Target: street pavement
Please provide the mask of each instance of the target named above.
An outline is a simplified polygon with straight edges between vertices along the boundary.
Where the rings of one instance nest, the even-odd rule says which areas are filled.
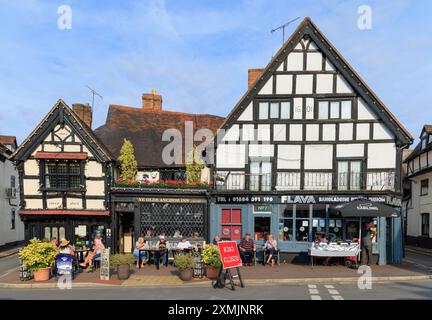
[[[409,282],[385,283],[372,284],[371,290],[363,290],[358,288],[357,284],[318,284],[296,285],[248,286],[244,288],[238,288],[234,291],[227,289],[214,289],[210,287],[190,287],[186,286],[149,288],[114,287],[101,289],[83,288],[66,290],[54,289],[43,290],[39,289],[0,289],[0,300],[123,300],[244,300],[391,300],[432,299],[432,281],[411,281]]]
[[[213,289],[210,285],[198,286],[190,286],[186,285],[167,287],[160,286],[148,287],[123,287],[95,288],[73,288],[69,290],[51,289],[24,289],[0,288],[0,300],[88,300],[89,298],[97,300],[273,300],[277,299],[288,300],[370,300],[426,299],[432,300],[432,280],[424,280],[372,283],[372,289],[360,289],[356,283],[343,284],[339,283],[314,283],[311,278],[310,282],[299,284],[286,284],[248,285],[245,289],[239,288],[233,292],[228,289]],[[409,263],[426,270],[432,271],[432,256],[425,255],[415,252],[406,252],[405,262]],[[18,267],[18,259],[17,255],[6,257],[0,258],[0,277]]]

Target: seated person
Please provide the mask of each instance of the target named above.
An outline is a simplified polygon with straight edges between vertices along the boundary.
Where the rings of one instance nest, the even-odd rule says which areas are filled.
[[[173,237],[174,238],[181,238],[182,236],[180,230],[177,229],[174,234]]]
[[[66,240],[67,239],[62,239],[60,243],[59,249],[59,254],[62,254],[74,256],[74,250],[72,246],[70,245],[70,241]]]
[[[58,248],[57,238],[56,237],[52,237],[54,238],[51,238],[50,243],[57,248]]]
[[[215,236],[212,243],[215,245],[217,245],[221,240],[219,235],[215,235]]]
[[[251,238],[249,233],[247,233],[244,239],[242,239],[239,245],[240,254],[243,262],[246,266],[247,265],[251,266],[254,255],[255,250],[256,252],[256,247],[254,242]]]
[[[135,256],[136,260],[136,267],[139,268],[139,262],[141,258],[141,265],[142,267],[146,264],[148,260],[147,253],[146,251],[138,251],[144,249],[145,245],[145,240],[143,236],[140,236],[137,241],[135,247],[133,254]]]
[[[167,265],[168,257],[168,243],[166,240],[164,235],[159,236],[159,240],[156,244],[156,248],[158,248],[159,252],[159,258],[163,259],[162,260],[162,264],[164,265]]]
[[[96,236],[94,242],[93,248],[87,255],[84,262],[80,264],[81,267],[86,268],[92,266],[94,260],[100,259],[102,251],[105,247],[102,242],[100,236]]]
[[[269,234],[268,239],[263,247],[263,249],[268,256],[268,260],[263,262],[270,265],[270,261],[272,266],[273,268],[275,263],[274,255],[277,254],[278,249],[277,247],[277,243],[273,236]]]
[[[189,252],[192,246],[188,240],[187,241],[186,237],[182,237],[181,241],[179,242],[177,246],[177,250],[182,251]]]

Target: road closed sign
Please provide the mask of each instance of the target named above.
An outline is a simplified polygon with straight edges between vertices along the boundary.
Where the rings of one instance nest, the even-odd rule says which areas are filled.
[[[218,242],[218,246],[220,251],[223,268],[224,269],[228,269],[232,268],[241,267],[242,265],[240,254],[237,245],[238,244],[234,241],[231,241],[227,242]]]

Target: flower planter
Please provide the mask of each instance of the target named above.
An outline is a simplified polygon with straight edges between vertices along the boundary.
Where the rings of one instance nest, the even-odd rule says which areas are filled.
[[[206,275],[208,279],[213,280],[217,279],[219,275],[219,268],[212,267],[208,266],[206,266]]]
[[[185,270],[180,270],[180,279],[183,281],[190,281],[192,279],[193,275],[193,270],[191,269],[183,269]]]
[[[33,276],[34,274],[34,280],[37,282],[48,281],[50,278],[50,274],[51,268],[44,268],[42,269],[41,269],[34,271]]]
[[[129,278],[130,272],[130,265],[128,264],[124,264],[126,265],[119,265],[117,268],[117,276],[119,280],[126,280]]]

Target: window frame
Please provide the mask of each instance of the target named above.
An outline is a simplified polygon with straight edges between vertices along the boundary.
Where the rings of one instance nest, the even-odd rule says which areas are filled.
[[[337,179],[336,184],[337,190],[348,191],[355,191],[362,190],[363,183],[364,179],[363,174],[363,169],[364,165],[363,163],[363,159],[353,158],[338,158],[337,160],[336,158],[337,166]],[[339,163],[340,163],[345,161],[348,165],[348,175],[346,179],[346,188],[341,188],[339,181],[340,181]],[[358,162],[360,165],[359,177],[359,181],[358,188],[353,188],[352,183],[351,185],[352,165],[353,162]]]
[[[83,161],[44,161],[42,167],[41,165],[41,170],[43,170],[41,179],[42,179],[43,191],[77,191],[81,192],[81,191],[85,190],[84,173],[84,168]],[[67,173],[58,174],[52,174],[48,173],[48,167],[54,163],[57,167],[62,164],[66,164],[67,169]],[[59,177],[59,176],[63,177],[67,177],[67,187],[60,187],[56,181],[54,187],[50,186],[53,184],[50,180],[50,185],[48,188],[48,179],[51,177]],[[72,183],[71,177],[79,177],[79,186],[75,187]],[[72,165],[79,167],[79,174],[71,172]]]
[[[345,99],[317,99],[317,120],[353,120],[353,114],[354,102],[352,98],[347,98]],[[350,111],[350,117],[348,118],[342,117],[342,106],[344,102],[350,102],[351,106]],[[321,117],[321,112],[320,103],[326,103],[327,111],[327,115],[326,119]],[[337,110],[338,108],[338,116],[336,117],[332,117],[332,104],[334,104],[337,103],[338,105]]]
[[[429,185],[429,179],[424,179],[420,181],[420,196],[426,196],[428,195]],[[424,193],[424,187],[426,190]],[[424,185],[425,182],[426,186],[426,188]]]
[[[421,216],[421,236],[424,237],[429,237],[430,235],[430,231],[429,233],[430,227],[430,214],[428,213],[422,213]],[[425,223],[426,218],[427,216],[427,223]]]
[[[256,114],[257,120],[261,121],[284,120],[293,120],[293,104],[292,99],[266,99],[264,100],[259,100],[257,103],[257,110]],[[282,115],[282,104],[287,104],[288,113],[284,113],[284,118]],[[272,117],[272,106],[274,106],[277,105],[276,109],[277,117]],[[266,118],[261,116],[265,114],[261,110],[261,106],[266,105]],[[286,115],[289,117],[285,117]]]
[[[221,212],[221,234],[220,232],[221,239],[225,240],[234,241],[241,240],[243,236],[243,212],[242,208],[234,207],[230,207],[232,208],[222,208],[220,212]],[[238,223],[233,222],[233,211],[239,211],[240,217],[240,222]],[[224,211],[229,211],[229,221],[224,223],[223,218]],[[240,231],[240,236],[239,238],[235,237],[233,237],[234,232],[233,231],[233,227],[239,229]],[[224,236],[223,233],[223,229],[225,228],[229,228],[230,232],[230,236],[229,238]]]

